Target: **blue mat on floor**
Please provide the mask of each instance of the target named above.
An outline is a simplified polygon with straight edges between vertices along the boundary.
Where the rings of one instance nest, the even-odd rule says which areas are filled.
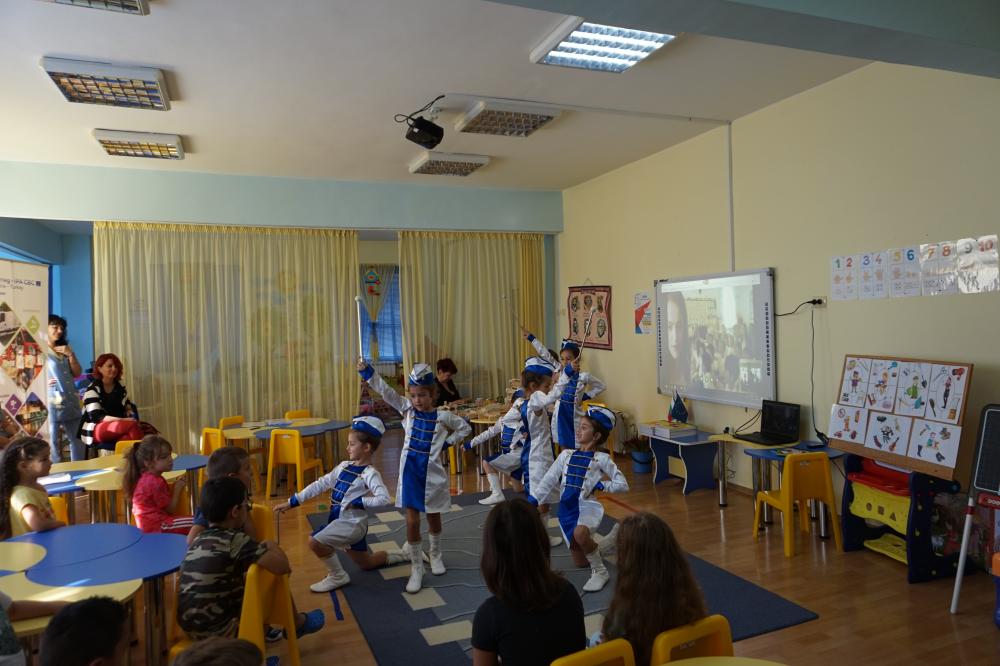
[[[449,571],[443,576],[432,576],[428,568],[424,578],[425,588],[433,588],[445,604],[432,608],[412,610],[404,590],[410,565],[393,567],[407,576],[391,577],[392,569],[363,572],[343,553],[339,556],[352,580],[342,591],[378,663],[393,664],[409,662],[467,666],[472,658],[468,635],[475,610],[489,595],[478,571],[482,525],[490,508],[477,503],[484,493],[453,496],[453,513],[443,516],[442,548]],[[755,636],[816,619],[816,614],[763,588],[689,554],[689,561],[704,593],[710,612],[724,615],[729,620],[735,641]],[[369,528],[369,543],[392,541],[400,546],[405,540],[405,522],[398,520],[380,520],[376,515],[396,512],[392,506],[371,512]],[[608,607],[614,585],[615,565],[608,561],[613,580],[599,593],[581,593],[588,622],[588,633],[599,630],[600,618]],[[552,550],[553,568],[561,570],[580,592],[590,570],[575,568],[564,545]],[[454,624],[466,637],[431,646],[421,630]],[[326,525],[326,512],[307,516],[314,530]],[[615,522],[606,515],[598,532],[607,533]],[[559,535],[558,528],[549,527],[549,534]]]

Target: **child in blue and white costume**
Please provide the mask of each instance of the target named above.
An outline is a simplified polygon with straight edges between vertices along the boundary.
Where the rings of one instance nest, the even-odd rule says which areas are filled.
[[[607,440],[615,424],[615,415],[605,407],[591,406],[580,422],[576,436],[577,450],[565,449],[533,489],[529,500],[537,504],[543,502],[554,488],[558,488],[560,492],[558,521],[569,546],[571,554],[577,566],[591,566],[591,576],[582,588],[587,592],[595,592],[603,588],[610,578],[603,561],[601,544],[611,542],[606,536],[599,542],[592,537],[604,515],[603,505],[593,497],[596,491],[615,493],[628,491],[627,481],[608,453],[596,449]]]
[[[521,450],[522,468],[522,481],[526,493],[534,494],[532,484],[541,480],[553,462],[552,454],[551,433],[548,411],[549,406],[558,400],[562,385],[567,380],[564,374],[549,392],[556,369],[555,365],[535,355],[526,361],[521,378],[522,388],[525,393],[525,397],[519,408],[525,440]],[[536,495],[542,511],[547,512],[549,503],[557,500],[558,496],[554,491],[550,497],[546,494]],[[553,537],[551,545],[558,545],[562,540]]]
[[[330,509],[328,525],[313,535],[309,541],[309,548],[328,567],[329,573],[324,579],[310,586],[314,592],[328,592],[348,584],[351,580],[338,559],[337,550],[345,549],[349,557],[365,571],[406,561],[409,557],[403,551],[369,552],[366,537],[368,529],[367,509],[391,504],[392,500],[379,472],[371,463],[372,455],[379,445],[385,430],[384,422],[373,416],[357,416],[352,421],[352,428],[349,433],[347,451],[349,460],[341,462],[329,473],[321,477],[301,491],[292,495],[289,500],[274,507],[275,512],[284,512],[328,491],[330,492]]]
[[[411,562],[411,575],[406,587],[407,593],[415,594],[421,589],[424,570],[421,546],[420,515],[426,513],[430,545],[429,556],[432,573],[439,576],[446,572],[440,548],[441,514],[451,510],[448,476],[440,461],[441,453],[446,447],[460,445],[471,433],[471,427],[460,417],[450,412],[436,409],[434,403],[436,392],[434,371],[426,364],[420,363],[413,366],[408,378],[409,399],[398,395],[363,359],[359,359],[358,369],[362,377],[383,400],[403,416],[404,438],[395,506],[406,509],[407,539],[406,550]]]
[[[483,460],[482,468],[487,477],[491,492],[490,496],[478,502],[484,505],[491,505],[505,500],[498,472],[503,472],[510,475],[515,492],[520,492],[522,488],[520,481],[522,474],[521,450],[525,435],[522,429],[520,406],[524,398],[524,393],[520,388],[513,393],[510,409],[489,428],[464,445],[467,450],[479,446],[500,434],[501,452]]]
[[[576,341],[567,338],[562,340],[559,354],[563,373],[569,374],[568,380],[562,390],[559,401],[555,406],[551,419],[552,439],[562,448],[574,448],[576,428],[584,413],[581,405],[582,401],[593,399],[603,392],[606,386],[599,378],[585,371],[578,371],[572,368],[573,361],[579,358],[581,350],[580,346]],[[556,363],[549,350],[529,332],[525,329],[525,337],[534,347],[540,356],[552,363]],[[567,373],[567,369],[573,369],[572,373]]]

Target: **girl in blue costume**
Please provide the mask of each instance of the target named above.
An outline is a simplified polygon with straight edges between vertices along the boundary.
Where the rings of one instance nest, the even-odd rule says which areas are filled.
[[[451,511],[448,476],[440,461],[441,453],[446,447],[459,445],[471,434],[471,427],[460,417],[450,412],[437,410],[434,406],[435,393],[434,372],[427,364],[419,363],[413,366],[408,378],[408,398],[398,395],[364,359],[359,359],[358,369],[362,377],[383,400],[402,415],[405,435],[401,456],[396,506],[406,509],[407,537],[406,549],[411,561],[411,575],[406,587],[407,593],[415,594],[421,589],[424,570],[421,545],[420,514],[426,513],[430,545],[429,556],[432,573],[439,576],[446,572],[440,548],[441,514]]]
[[[520,482],[522,475],[521,449],[524,441],[520,411],[520,406],[525,395],[521,388],[513,393],[510,409],[489,428],[478,435],[465,445],[466,450],[474,448],[500,434],[501,452],[483,460],[482,468],[487,477],[491,492],[489,496],[478,502],[483,505],[492,505],[505,500],[498,472],[503,472],[510,475],[515,492],[520,492],[523,488]]]
[[[599,542],[592,537],[604,515],[603,505],[593,497],[596,491],[616,493],[629,491],[627,481],[608,453],[596,449],[607,440],[615,424],[615,413],[603,407],[591,406],[581,420],[576,435],[577,450],[564,449],[532,491],[529,501],[538,504],[544,502],[553,489],[560,487],[559,511],[558,520],[574,561],[579,566],[591,566],[591,576],[582,588],[587,592],[597,592],[607,584],[610,576],[604,564],[600,545],[611,541],[606,537]]]

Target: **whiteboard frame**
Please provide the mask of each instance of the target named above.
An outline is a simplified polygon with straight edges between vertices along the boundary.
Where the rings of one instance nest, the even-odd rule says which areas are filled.
[[[655,280],[653,284],[655,305],[657,369],[657,391],[662,395],[673,395],[675,387],[682,397],[720,404],[757,409],[761,409],[761,399],[777,400],[777,366],[774,301],[774,268],[764,268],[691,276],[685,276]],[[729,277],[736,277],[745,275],[759,275],[764,294],[761,317],[764,327],[764,347],[765,389],[769,394],[765,396],[749,396],[743,399],[694,394],[684,388],[664,384],[664,374],[661,326],[661,294],[660,285],[666,283],[678,283]]]

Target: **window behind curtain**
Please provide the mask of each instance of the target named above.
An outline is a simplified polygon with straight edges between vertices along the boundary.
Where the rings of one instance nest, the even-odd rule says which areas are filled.
[[[376,334],[378,342],[379,361],[389,361],[402,362],[402,344],[400,310],[399,278],[397,271],[387,288],[376,326]],[[362,347],[365,358],[371,359],[370,319],[366,307],[361,307],[362,331]]]

